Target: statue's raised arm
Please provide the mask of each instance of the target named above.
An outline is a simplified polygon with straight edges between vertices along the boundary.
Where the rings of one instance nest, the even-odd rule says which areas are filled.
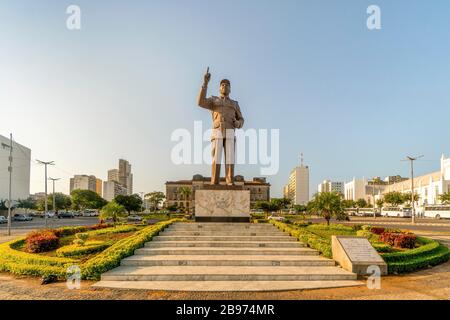
[[[211,78],[211,74],[209,72],[209,66],[204,76],[204,79],[202,87],[201,87],[199,95],[197,101],[198,106],[208,109],[211,109],[212,105],[211,100],[206,97],[208,84]]]

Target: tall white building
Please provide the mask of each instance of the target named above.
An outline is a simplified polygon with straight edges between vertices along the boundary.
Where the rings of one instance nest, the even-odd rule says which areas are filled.
[[[303,157],[302,155],[301,165],[293,169],[290,174],[288,183],[283,190],[284,196],[292,201],[292,204],[297,204],[306,205],[309,201],[309,167],[303,164]]]
[[[31,150],[28,148],[14,141],[13,142],[12,159],[13,157],[12,166],[12,183],[11,194],[12,200],[25,199],[29,197],[30,193],[30,168]],[[9,165],[10,143],[10,139],[1,135],[0,136],[0,200],[6,200],[9,196],[9,173],[8,169]]]
[[[344,183],[342,182],[337,182],[328,180],[324,180],[323,182],[318,185],[318,191],[319,193],[324,192],[337,192],[343,194],[344,194]]]

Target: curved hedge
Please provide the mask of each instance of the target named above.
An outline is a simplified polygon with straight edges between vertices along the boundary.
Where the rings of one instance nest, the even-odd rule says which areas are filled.
[[[76,262],[72,259],[55,257],[51,257],[19,251],[18,249],[24,245],[25,238],[21,238],[7,243],[0,244],[0,271],[6,271],[11,273],[20,275],[43,276],[52,274],[57,276],[59,278],[64,278],[66,273],[67,266]]]
[[[401,252],[386,253],[380,254],[388,265],[388,269],[389,273],[400,273],[411,272],[420,269],[440,264],[449,260],[450,256],[450,252],[448,248],[436,241],[432,239],[420,237],[417,237],[417,241],[422,245],[417,248]]]
[[[96,253],[102,251],[112,245],[112,242],[108,241],[109,242],[99,241],[88,241],[82,246],[75,244],[64,246],[56,250],[56,255],[59,257],[76,257],[84,255]]]
[[[54,275],[61,279],[66,279],[67,275],[67,268],[72,265],[79,264],[79,261],[69,258],[44,256],[43,255],[27,253],[19,250],[24,244],[25,238],[21,238],[6,243],[0,244],[0,271],[4,271],[19,275],[40,276]],[[170,224],[181,219],[174,219],[162,222],[146,227],[132,235],[117,242],[105,250],[80,265],[84,279],[98,279],[102,273],[107,271],[119,265],[121,260],[126,257],[133,254],[135,249],[139,248]],[[74,234],[74,231],[83,232],[84,228],[75,227],[73,230],[68,228],[63,231],[68,234]]]
[[[172,223],[181,220],[179,219],[173,219],[171,220],[165,221],[146,227],[129,237],[120,240],[82,265],[81,269],[82,271],[82,279],[88,279],[97,280],[100,278],[101,274],[120,265],[121,260],[129,256],[133,255],[135,250],[142,247],[145,243],[149,241],[162,230]]]
[[[393,250],[391,246],[388,247],[381,243],[374,243],[373,246],[380,254],[387,264],[389,273],[404,273],[416,271],[430,266],[434,266],[440,264],[449,260],[450,256],[450,250],[439,242],[429,238],[417,237],[417,242],[422,245],[418,248],[397,252],[388,252]],[[322,255],[328,258],[332,258],[331,243],[330,239],[320,237],[314,233],[307,231],[306,228],[296,228],[278,221],[271,220],[269,221],[283,231],[287,232],[312,248],[319,251]]]

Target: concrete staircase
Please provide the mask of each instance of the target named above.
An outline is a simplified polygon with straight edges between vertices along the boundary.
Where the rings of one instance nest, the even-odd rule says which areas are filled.
[[[263,291],[339,287],[361,285],[356,279],[356,275],[335,266],[335,261],[321,257],[317,251],[307,248],[296,239],[269,224],[230,223],[174,223],[142,248],[135,251],[135,255],[122,260],[121,266],[103,274],[100,281],[93,286],[98,287],[157,290],[196,291]]]

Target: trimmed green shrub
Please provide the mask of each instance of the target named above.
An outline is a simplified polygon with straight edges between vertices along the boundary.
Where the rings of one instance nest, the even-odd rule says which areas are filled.
[[[113,244],[109,240],[108,242],[100,241],[86,241],[83,246],[77,245],[75,244],[62,247],[56,250],[56,255],[59,257],[78,257],[99,252],[104,250]]]
[[[94,236],[110,234],[125,233],[132,232],[137,230],[137,228],[136,226],[126,225],[120,225],[122,226],[111,227],[109,228],[92,231],[88,232],[89,236]]]
[[[46,276],[51,274],[55,275],[59,278],[64,278],[67,266],[74,263],[75,260],[66,258],[52,257],[29,253],[18,250],[23,247],[25,243],[25,238],[20,238],[6,243],[0,244],[0,271],[4,271],[19,275],[40,276]]]
[[[129,256],[133,255],[135,250],[141,247],[155,236],[166,227],[172,223],[181,220],[177,219],[171,219],[173,220],[163,221],[158,223],[144,228],[131,236],[118,241],[117,242],[82,265],[82,277],[85,279],[91,279],[95,280],[99,279],[101,274],[120,265],[121,260]]]
[[[270,222],[283,231],[284,231],[295,237],[300,241],[304,243],[308,246],[319,251],[323,256],[330,258],[332,257],[331,246],[331,240],[324,239],[309,231],[305,228],[297,228],[289,226],[284,223],[270,219]]]

